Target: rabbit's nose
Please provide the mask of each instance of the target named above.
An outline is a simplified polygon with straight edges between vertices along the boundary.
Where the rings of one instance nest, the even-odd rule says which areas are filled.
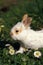
[[[11,31],[10,33],[11,37],[13,34]]]

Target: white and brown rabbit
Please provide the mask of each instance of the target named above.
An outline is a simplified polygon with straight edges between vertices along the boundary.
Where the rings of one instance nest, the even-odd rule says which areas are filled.
[[[11,37],[15,40],[17,40],[22,41],[26,49],[27,48],[35,49],[42,48],[43,46],[43,30],[37,31],[35,31],[30,28],[30,24],[31,24],[32,19],[33,18],[29,17],[26,13],[23,17],[22,21],[17,23],[13,28],[12,27],[10,34],[11,32]]]

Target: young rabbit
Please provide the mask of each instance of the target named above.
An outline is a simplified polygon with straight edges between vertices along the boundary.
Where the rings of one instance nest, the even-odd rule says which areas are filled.
[[[10,35],[11,33],[11,37],[15,40],[18,40],[23,42],[23,44],[25,47],[26,48],[36,49],[41,48],[43,47],[43,30],[39,31],[35,31],[30,28],[30,24],[31,24],[32,19],[33,18],[29,17],[26,13],[23,17],[22,21],[17,23],[11,30]]]

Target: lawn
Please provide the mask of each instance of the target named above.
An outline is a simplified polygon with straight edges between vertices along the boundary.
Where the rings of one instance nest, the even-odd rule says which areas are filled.
[[[33,50],[29,53],[30,52],[26,52],[22,54],[18,53],[20,54],[14,54],[16,49],[16,51],[19,49],[20,45],[19,44],[20,42],[13,40],[10,35],[10,31],[13,26],[18,22],[21,21],[23,15],[26,13],[31,17],[32,17],[33,20],[32,21],[31,28],[35,30],[39,30],[43,28],[43,1],[41,0],[31,0],[27,1],[29,0],[25,1],[27,0],[21,0],[23,1],[18,0],[16,5],[12,4],[10,6],[6,7],[2,7],[0,10],[0,65],[43,65],[43,48],[42,48],[37,51],[41,52],[39,54],[41,53],[41,56],[38,58],[34,56],[34,54],[35,50]],[[6,46],[6,44],[12,44],[10,46]],[[16,48],[13,47],[17,46],[16,47]],[[16,45],[17,44],[19,45]]]

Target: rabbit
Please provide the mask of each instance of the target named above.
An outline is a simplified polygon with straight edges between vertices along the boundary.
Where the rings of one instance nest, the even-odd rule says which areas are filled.
[[[22,18],[21,22],[19,22],[15,25],[13,26],[10,32],[11,37],[15,40],[19,40],[20,41],[24,43],[22,44],[26,47],[25,48],[29,49],[30,48],[36,50],[40,48],[43,48],[43,30],[37,31],[36,31],[32,29],[31,29],[30,25],[32,21],[32,18],[27,15],[29,14],[24,14],[24,16]]]

